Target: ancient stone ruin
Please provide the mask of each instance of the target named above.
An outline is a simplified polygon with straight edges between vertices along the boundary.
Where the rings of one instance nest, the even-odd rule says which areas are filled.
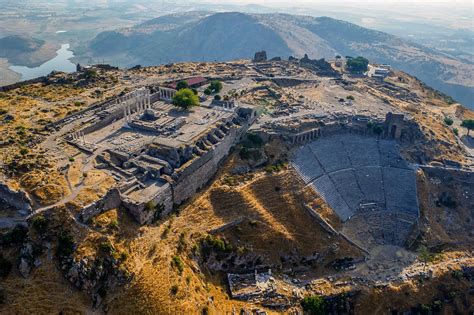
[[[255,53],[253,61],[256,62],[266,62],[267,60],[267,55],[266,51],[260,51]]]

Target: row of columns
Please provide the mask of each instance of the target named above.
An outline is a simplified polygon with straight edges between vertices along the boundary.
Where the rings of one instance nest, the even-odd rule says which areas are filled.
[[[148,88],[144,87],[143,87],[139,89],[137,89],[123,96],[116,99],[116,103],[118,104],[130,101],[136,100],[137,98],[144,99],[146,103],[150,103],[150,92]]]
[[[176,90],[167,88],[159,87],[158,93],[161,100],[171,101],[174,96],[175,96],[176,92]]]
[[[132,114],[139,114],[143,112],[147,109],[151,109],[150,91],[146,88],[142,88],[134,91],[126,95],[124,100],[122,98],[124,105],[123,104],[124,119],[125,117],[124,125],[127,126],[132,120]]]
[[[235,106],[235,101],[225,101],[222,103],[222,107],[225,109],[232,110]]]
[[[71,135],[72,140],[74,141],[83,140],[81,141],[85,144],[84,132],[82,131],[76,131],[78,132],[73,132]]]
[[[292,143],[299,143],[313,140],[321,136],[321,131],[320,129],[316,129],[311,131],[310,131],[301,135],[294,136],[292,139]]]

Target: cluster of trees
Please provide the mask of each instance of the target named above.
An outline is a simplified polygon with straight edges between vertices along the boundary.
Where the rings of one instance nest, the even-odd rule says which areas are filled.
[[[368,68],[369,60],[361,56],[359,56],[355,58],[348,56],[347,55],[346,66],[346,67],[350,72],[355,73],[362,73],[366,72]]]
[[[176,88],[178,91],[173,98],[173,104],[176,106],[184,109],[188,109],[195,106],[199,106],[199,100],[198,93],[196,89],[191,89],[186,81],[182,81],[178,82]],[[213,80],[210,84],[203,92],[207,95],[218,93],[222,90],[222,83],[217,80]],[[215,99],[219,100],[221,99],[220,95],[215,95]]]
[[[222,89],[222,84],[221,82],[217,80],[213,80],[208,87],[204,90],[204,94],[209,95],[216,93],[219,93]]]

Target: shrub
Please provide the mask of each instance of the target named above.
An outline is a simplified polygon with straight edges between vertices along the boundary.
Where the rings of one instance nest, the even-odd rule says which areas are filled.
[[[444,119],[444,123],[449,126],[451,126],[453,123],[454,122],[452,118],[449,117],[445,117]]]
[[[145,204],[144,209],[145,211],[150,212],[154,210],[156,208],[157,204],[152,200],[149,201]]]
[[[212,94],[212,91],[208,88],[207,87],[204,91],[204,94],[209,96],[210,95]]]
[[[180,107],[184,109],[187,109],[194,106],[199,106],[199,99],[197,95],[195,95],[191,89],[186,88],[184,89],[179,90],[173,98],[173,104],[178,107]]]
[[[304,311],[312,315],[320,315],[327,314],[326,309],[326,304],[324,299],[320,296],[310,296],[304,298],[301,303],[302,306]]]
[[[419,252],[418,257],[419,260],[424,263],[433,262],[437,260],[438,259],[438,255],[435,253],[430,252],[430,250],[425,246],[421,246],[418,251]]]
[[[177,250],[179,252],[181,252],[186,249],[187,245],[184,232],[183,234],[182,232],[178,241]]]
[[[93,69],[87,69],[84,73],[84,78],[89,80],[90,79],[96,78],[97,76],[97,71]]]
[[[5,259],[1,253],[0,254],[0,276],[1,278],[5,278],[10,272],[12,268],[12,264],[9,260]]]
[[[222,86],[223,87],[221,82],[217,80],[212,80],[208,88],[214,93],[218,93],[222,90]]]
[[[355,100],[355,98],[351,95],[350,95],[346,97],[346,99],[351,100]]]
[[[455,279],[460,280],[463,276],[463,272],[460,270],[453,270],[452,273],[452,275]]]
[[[453,128],[453,132],[457,137],[459,134],[459,132],[457,128]]]
[[[61,257],[63,257],[71,255],[74,251],[75,244],[74,239],[72,235],[69,231],[65,230],[62,230],[58,235],[58,240],[57,255]]]
[[[170,293],[173,295],[176,295],[178,293],[179,289],[177,285],[172,285],[170,289]]]
[[[46,232],[48,224],[48,219],[47,219],[41,214],[38,215],[33,217],[31,221],[32,226],[39,234],[43,234]]]
[[[179,91],[180,90],[189,88],[189,86],[187,82],[188,81],[182,80],[184,81],[179,81],[176,86],[176,89]]]
[[[20,149],[19,153],[24,156],[25,155],[27,155],[29,151],[27,150],[29,149],[23,148],[21,149]]]
[[[75,160],[75,158],[74,157],[70,157],[69,160],[69,162],[74,162]]]
[[[278,164],[268,165],[265,167],[265,171],[269,173],[278,172],[284,169],[287,165],[286,163],[276,163]]]
[[[181,275],[184,269],[184,264],[179,256],[173,256],[171,263],[171,266],[177,269],[179,274]]]
[[[98,247],[100,252],[101,252],[107,255],[111,255],[111,254],[115,253],[115,249],[111,243],[109,242],[111,241],[104,241],[100,243]]]
[[[214,100],[219,101],[222,99],[220,95],[218,94],[214,96]]]
[[[232,246],[222,239],[209,235],[201,242],[203,254],[207,256],[212,252],[214,252],[219,255],[226,254],[232,251]]]
[[[113,220],[109,222],[107,226],[109,229],[113,230],[117,230],[119,226],[119,224],[117,220]]]

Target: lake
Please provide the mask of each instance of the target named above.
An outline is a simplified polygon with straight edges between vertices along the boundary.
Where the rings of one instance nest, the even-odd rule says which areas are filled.
[[[70,46],[69,44],[62,44],[60,49],[56,51],[57,56],[44,63],[37,67],[32,68],[24,66],[15,66],[13,65],[9,67],[11,70],[20,74],[21,74],[21,81],[28,80],[42,76],[48,75],[49,73],[53,71],[72,72],[76,71],[76,65],[69,60],[74,57],[74,53],[69,50]]]

